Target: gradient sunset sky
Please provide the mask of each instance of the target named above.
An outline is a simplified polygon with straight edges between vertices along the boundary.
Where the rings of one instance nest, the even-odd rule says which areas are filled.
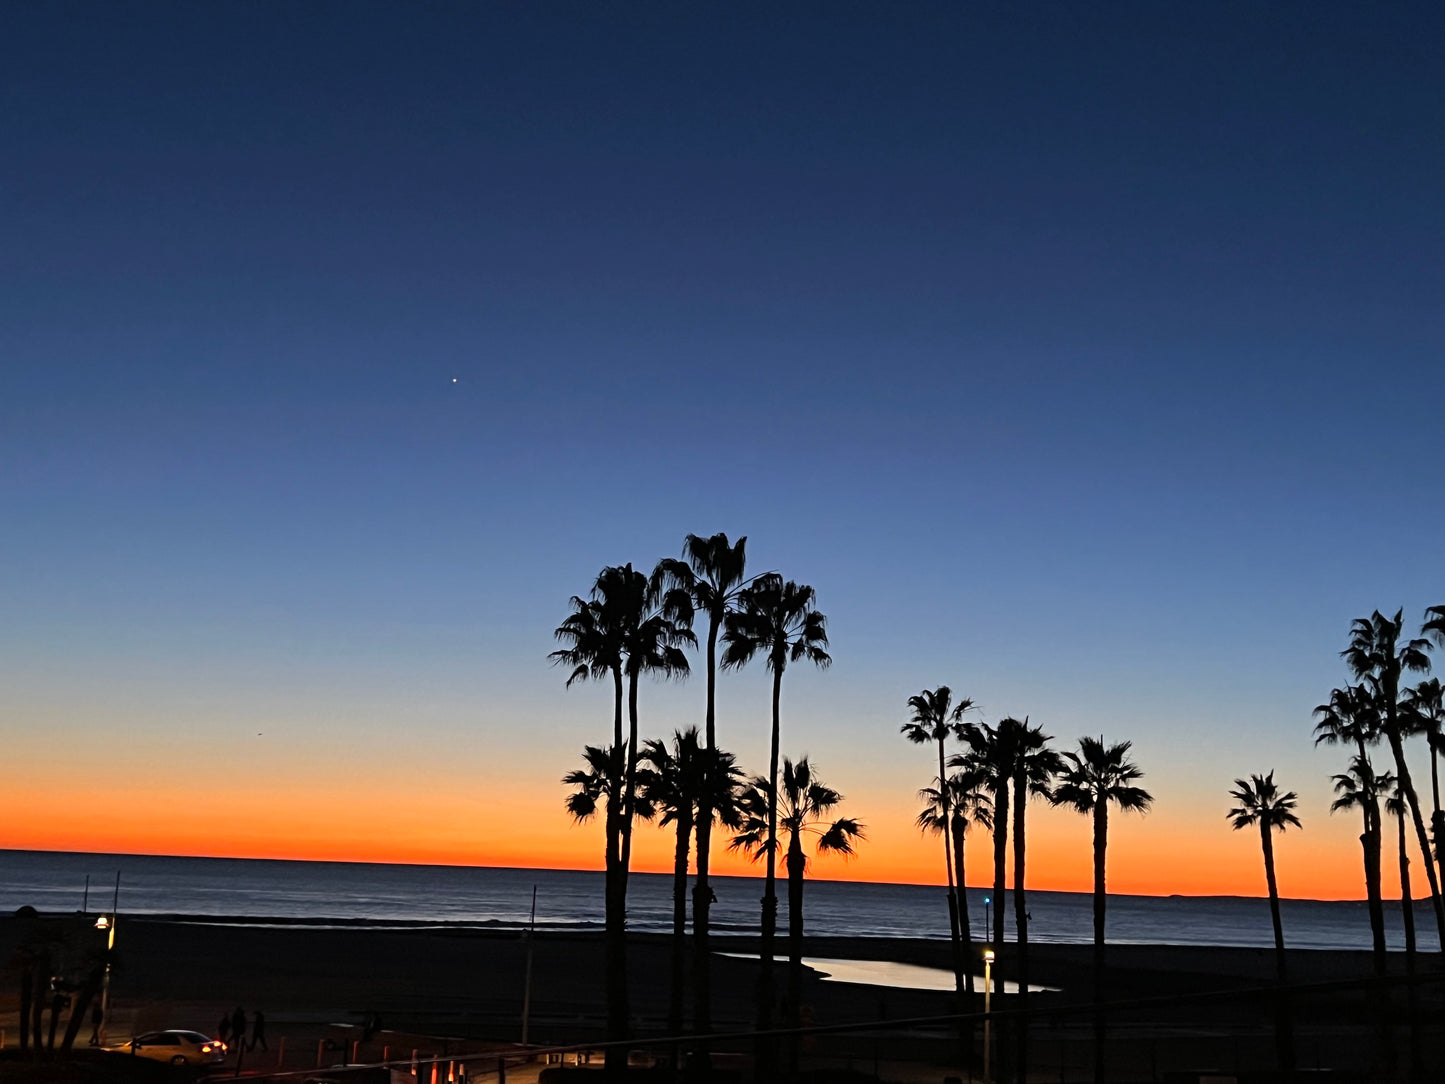
[[[786,677],[783,751],[810,755],[871,835],[856,861],[819,863],[818,876],[940,881],[938,847],[911,826],[930,755],[898,736],[908,695],[942,682],[980,702],[985,719],[1027,714],[1066,744],[1085,733],[1133,739],[1158,811],[1116,821],[1110,887],[1144,893],[1263,893],[1257,838],[1225,824],[1232,778],[1270,769],[1300,794],[1305,831],[1278,844],[1285,895],[1361,896],[1355,821],[1326,815],[1337,752],[1312,749],[1310,710],[1347,678],[1338,656],[1353,616],[1445,603],[1445,305],[1445,72],[1438,60],[1442,10],[1270,5],[348,5],[18,5],[5,13],[0,123],[0,756],[0,847],[600,868],[601,828],[569,825],[558,778],[610,730],[610,695],[548,666],[552,630],[602,565],[677,555],[686,532],[748,534],[752,565],[813,584],[831,624],[834,668]],[[1038,888],[1087,888],[1089,831],[1082,817],[1034,808],[1029,882]],[[719,736],[754,771],[766,763],[767,677],[759,667],[720,682]],[[651,736],[702,721],[697,679],[643,689],[642,728]],[[667,835],[643,828],[638,866],[667,868]],[[969,880],[988,879],[980,838]]]

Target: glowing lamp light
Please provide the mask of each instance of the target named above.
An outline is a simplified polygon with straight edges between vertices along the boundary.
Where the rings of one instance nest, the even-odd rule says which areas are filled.
[[[986,949],[983,954],[984,961],[991,964],[996,958],[994,950],[990,949]]]
[[[101,915],[96,919],[95,928],[99,930],[107,930],[110,926],[110,919],[105,915]]]

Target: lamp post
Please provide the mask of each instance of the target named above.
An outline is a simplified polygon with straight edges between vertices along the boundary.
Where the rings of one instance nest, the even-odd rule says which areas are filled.
[[[993,949],[986,949],[983,954],[985,972],[984,977],[984,1020],[983,1077],[985,1082],[990,1081],[991,1028],[990,1008],[991,1004],[991,971],[995,956]]]
[[[987,942],[991,941],[991,932],[992,928],[991,919],[991,897],[985,896],[984,900],[985,908],[985,922],[984,941]]]

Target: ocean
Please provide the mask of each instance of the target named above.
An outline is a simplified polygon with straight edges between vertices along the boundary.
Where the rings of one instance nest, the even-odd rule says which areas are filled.
[[[28,905],[49,913],[80,910],[87,874],[90,880],[89,910],[109,910],[117,872],[120,876],[119,913],[265,919],[321,925],[362,921],[400,926],[443,924],[514,929],[526,925],[535,885],[538,929],[601,929],[603,874],[585,871],[148,856],[0,850],[0,913]],[[1257,897],[1109,896],[1108,935],[1111,943],[1167,944],[1272,947],[1268,902]],[[810,880],[805,893],[806,931],[818,935],[912,938],[947,938],[947,908],[940,887]],[[1371,940],[1364,902],[1284,900],[1281,913],[1287,945],[1297,948],[1368,949]],[[1041,942],[1088,943],[1092,938],[1092,898],[1089,894],[1029,891],[1030,939]],[[753,933],[757,928],[761,878],[716,877],[714,919],[719,935]],[[629,886],[629,928],[666,933],[671,927],[671,877],[634,872]],[[1421,950],[1438,950],[1429,902],[1415,905]],[[969,888],[968,904],[975,936],[983,936],[986,890]],[[1392,949],[1404,947],[1398,902],[1387,905],[1387,932]],[[1012,939],[1012,896],[1006,902],[1007,936]],[[786,893],[780,881],[781,923],[786,923]]]

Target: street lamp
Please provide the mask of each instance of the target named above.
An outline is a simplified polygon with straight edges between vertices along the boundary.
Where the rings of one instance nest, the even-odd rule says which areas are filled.
[[[984,1024],[983,1077],[985,1082],[990,1081],[991,1025],[990,1009],[991,1005],[991,972],[995,957],[995,952],[991,949],[986,949],[983,954],[985,972],[984,977]]]

